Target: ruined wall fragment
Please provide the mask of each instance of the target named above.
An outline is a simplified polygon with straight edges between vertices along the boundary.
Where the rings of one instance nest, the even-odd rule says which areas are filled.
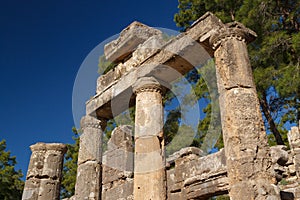
[[[123,126],[116,127],[113,131],[111,137],[108,142],[108,147],[106,152],[104,152],[103,157],[102,191],[102,199],[105,200],[112,200],[110,199],[119,200],[125,200],[133,199],[133,160],[134,156],[133,149],[133,145],[132,126],[121,125]]]

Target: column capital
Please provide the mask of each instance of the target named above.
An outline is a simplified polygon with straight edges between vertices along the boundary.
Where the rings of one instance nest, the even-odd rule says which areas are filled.
[[[89,128],[104,129],[105,129],[107,121],[106,119],[100,119],[100,120],[94,117],[87,115],[82,117],[80,123],[81,129]]]
[[[254,41],[257,36],[257,34],[253,31],[242,24],[238,22],[227,23],[224,28],[219,29],[216,33],[211,36],[210,41],[209,39],[210,44],[214,50],[218,48],[222,43],[230,39],[234,39],[242,41],[248,44],[249,43],[253,41]]]
[[[169,89],[169,84],[166,83],[153,77],[143,77],[141,78],[140,78],[132,85],[133,91],[136,94],[143,92],[157,92],[161,94],[162,94],[165,92],[168,87]]]
[[[61,151],[62,153],[66,153],[67,149],[67,146],[65,144],[59,143],[44,143],[41,142],[34,144],[30,146],[30,148],[32,152],[37,151],[46,151],[50,150]]]

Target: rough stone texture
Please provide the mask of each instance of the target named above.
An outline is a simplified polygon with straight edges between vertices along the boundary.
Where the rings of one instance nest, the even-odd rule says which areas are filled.
[[[300,171],[299,167],[300,163],[299,164],[300,152],[300,127],[291,127],[291,129],[288,133],[288,137],[289,143],[291,150],[289,153],[289,157],[288,161],[282,169],[281,167],[282,174],[282,178],[284,178],[286,183],[280,185],[281,191],[281,195],[282,199],[300,199],[300,182],[299,171]]]
[[[159,51],[155,51],[147,57],[140,63],[136,63],[138,67],[132,68],[128,73],[126,69],[124,74],[122,74],[123,66],[120,74],[116,69],[99,78],[97,94],[92,99],[87,102],[86,109],[86,115],[96,115],[100,118],[113,118],[113,113],[116,115],[122,112],[130,106],[134,106],[135,101],[132,95],[132,90],[131,86],[141,77],[150,76],[154,76],[166,82],[170,82],[177,79],[181,74],[185,74],[194,67],[204,63],[213,55],[213,51],[208,42],[211,35],[225,25],[220,20],[211,13],[207,13],[194,24],[191,29],[186,32],[179,35],[166,44],[162,46]],[[131,66],[131,59],[123,63],[126,68]],[[113,104],[112,100],[117,103]]]
[[[83,163],[79,165],[78,164],[76,181],[75,192],[75,198],[76,200],[85,199],[100,200],[101,198],[101,168],[100,164],[94,161],[88,161],[85,163]]]
[[[107,60],[114,62],[119,62],[126,58],[129,55],[137,48],[137,46],[145,41],[150,37],[154,35],[161,34],[161,31],[154,29],[143,24],[138,22],[134,22],[130,25],[120,33],[120,37],[117,39],[105,45],[104,49],[104,53]]]
[[[152,36],[143,43],[138,45],[137,49],[132,53],[132,57],[131,57],[126,61],[119,63],[115,69],[110,71],[106,74],[102,76],[100,76],[97,80],[97,88],[96,93],[99,94],[106,89],[114,84],[124,75],[140,65],[141,63],[160,50],[163,46],[165,42],[162,37],[162,33],[158,35],[154,35]]]
[[[37,144],[30,146],[32,153],[29,165],[24,189],[23,193],[22,200],[40,200],[59,199],[60,187],[60,181],[63,162],[63,158],[64,154],[67,150],[66,145],[57,143],[46,144],[44,143],[37,143]]]
[[[272,184],[276,183],[275,176],[272,175],[272,164],[266,134],[264,130],[258,99],[254,83],[248,56],[246,43],[246,39],[255,37],[254,33],[240,24],[234,23],[227,26],[217,32],[211,39],[212,45],[215,49],[216,68],[218,88],[220,95],[219,99],[221,112],[222,128],[226,156],[230,189],[229,193],[232,200],[251,199],[280,199],[278,189]]]
[[[289,156],[288,152],[287,151],[288,148],[284,145],[278,145],[270,147],[270,151],[273,165],[274,164],[276,164],[276,163],[282,166],[283,166],[288,162]]]
[[[169,156],[166,160],[167,162],[167,167],[169,167],[175,164],[175,160],[176,160],[182,157],[190,154],[194,154],[200,156],[204,156],[205,154],[201,149],[194,147],[185,147],[187,148],[183,148]]]
[[[135,126],[135,138],[134,179],[134,199],[147,199],[166,200],[166,175],[165,166],[164,143],[163,130],[162,132],[163,124],[162,89],[159,82],[154,77],[146,77],[142,78],[133,85],[133,89],[136,94],[136,103]]]
[[[133,200],[133,179],[127,179],[119,182],[119,185],[112,185],[110,189],[108,191],[110,192],[103,192],[103,196],[102,199],[105,200]]]
[[[211,13],[207,13],[196,21],[187,32],[181,34],[165,44],[159,31],[135,22],[122,32],[120,38],[105,46],[105,54],[107,58],[118,63],[116,68],[98,79],[97,86],[97,95],[87,102],[86,111],[87,115],[108,119],[115,116],[136,103],[135,146],[132,142],[131,127],[122,126],[115,129],[108,144],[108,151],[104,153],[103,161],[105,165],[101,166],[102,156],[101,146],[103,130],[105,126],[105,122],[89,116],[84,117],[82,121],[83,134],[80,139],[80,147],[75,195],[68,200],[97,199],[114,199],[118,200],[133,199],[169,199],[173,200],[192,199],[207,199],[213,196],[230,193],[231,199],[245,200],[252,199],[262,200],[289,199],[300,199],[299,173],[300,153],[300,136],[298,127],[294,127],[289,133],[290,150],[283,146],[268,147],[246,48],[246,43],[252,41],[255,37],[255,33],[236,22],[225,25]],[[201,150],[193,147],[185,148],[169,157],[165,167],[164,142],[162,128],[163,120],[162,95],[169,83],[186,73],[196,66],[203,63],[213,55],[216,59],[218,84],[220,100],[225,149],[212,155],[204,156]],[[60,162],[53,149],[49,150],[42,145],[37,145],[34,149],[30,163],[24,192],[23,199],[57,199],[59,188],[60,167],[54,163]],[[281,192],[274,184],[279,185]],[[136,149],[133,155],[133,145]],[[133,175],[133,161],[135,166]]]
[[[101,121],[97,119],[90,116],[84,116],[81,121],[81,128],[83,132],[80,138],[80,145],[78,159],[78,165],[76,182],[75,189],[75,199],[88,199],[99,200],[101,199],[102,173],[102,169],[101,165],[102,159],[102,137],[103,131],[106,125],[105,121]]]
[[[296,127],[292,127],[290,131],[288,133],[288,139],[290,144],[291,150],[293,157],[293,162],[295,166],[297,177],[300,178],[300,132],[300,128]]]
[[[226,161],[223,149],[217,153],[202,157],[199,156],[198,152],[195,154],[189,151],[189,154],[184,154],[176,159],[174,168],[170,169],[167,173],[168,195],[168,199],[172,200],[183,199],[206,199],[213,196],[222,194],[226,194],[229,188],[227,176]]]
[[[103,186],[102,191],[102,200],[108,200],[113,199],[118,200],[133,199],[133,155],[133,145],[132,126],[119,126],[113,130],[110,140],[108,142],[108,150],[104,153],[103,160],[103,177],[102,182]]]

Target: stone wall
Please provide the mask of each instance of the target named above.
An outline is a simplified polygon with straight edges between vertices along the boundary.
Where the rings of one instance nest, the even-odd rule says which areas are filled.
[[[201,149],[193,147],[186,147],[168,157],[166,166],[167,170],[167,199],[172,200],[201,199],[207,199],[214,196],[228,194],[229,189],[229,184],[227,174],[226,159],[224,149],[209,155],[204,155]],[[131,126],[122,126],[114,129],[112,137],[108,143],[108,150],[104,153],[103,182],[102,199],[114,199],[118,200],[125,199],[132,199],[133,189],[133,170],[132,165],[133,163]],[[280,145],[270,147],[270,151],[272,158],[272,169],[278,185],[281,190],[281,199],[286,200],[291,200],[300,198],[299,178],[296,172],[295,150],[288,150],[287,146]],[[290,142],[292,133],[294,137],[300,137],[298,129],[292,128],[292,132],[289,133]],[[108,167],[108,165],[115,167]]]
[[[290,148],[291,149],[287,151],[288,155],[288,160],[283,167],[282,167],[278,170],[282,175],[282,180],[279,185],[282,192],[282,199],[300,199],[300,145],[300,120],[299,122],[299,127],[291,127],[291,129],[288,133],[288,137]]]
[[[133,199],[133,145],[132,126],[121,126],[116,128],[115,128],[107,145],[107,150],[108,151],[104,152],[103,159],[102,192],[102,200],[128,200]]]

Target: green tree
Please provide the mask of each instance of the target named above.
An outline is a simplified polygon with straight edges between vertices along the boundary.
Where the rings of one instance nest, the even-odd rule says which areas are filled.
[[[73,196],[75,192],[75,187],[77,170],[77,166],[79,147],[79,131],[74,127],[73,126],[72,131],[74,134],[73,138],[74,142],[74,144],[67,144],[68,151],[67,152],[65,156],[65,160],[62,173],[63,174],[62,178],[61,187],[61,197],[63,198],[67,198]]]
[[[12,200],[21,199],[24,185],[24,183],[21,179],[23,176],[21,170],[16,171],[15,169],[16,161],[16,157],[10,155],[10,151],[6,151],[6,142],[7,141],[4,140],[0,141],[0,199],[5,200]]]
[[[272,133],[273,143],[280,144],[287,144],[286,133],[287,123],[297,123],[300,119],[300,69],[299,65],[300,61],[300,35],[299,31],[300,27],[300,2],[296,0],[240,0],[236,1],[232,0],[179,0],[179,12],[174,15],[174,20],[179,27],[184,31],[191,25],[191,23],[208,11],[212,12],[224,22],[239,21],[256,32],[259,36],[252,44],[248,45],[251,62],[254,72],[254,76],[267,131]]]

